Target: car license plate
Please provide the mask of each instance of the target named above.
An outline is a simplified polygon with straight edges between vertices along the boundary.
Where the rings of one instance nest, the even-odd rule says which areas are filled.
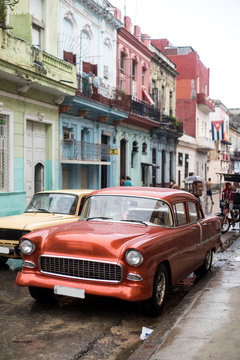
[[[85,297],[85,291],[84,289],[80,289],[68,287],[57,285],[55,285],[54,288],[54,294],[68,296],[80,298],[84,299]]]
[[[9,248],[0,246],[0,254],[9,254],[10,252]]]

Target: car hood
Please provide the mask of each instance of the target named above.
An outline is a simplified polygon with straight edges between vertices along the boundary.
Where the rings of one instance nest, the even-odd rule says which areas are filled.
[[[78,221],[78,222],[62,226],[50,232],[46,238],[42,249],[44,253],[48,253],[49,255],[70,256],[97,259],[109,260],[118,258],[121,252],[124,251],[125,245],[128,247],[135,247],[142,243],[145,240],[153,235],[154,228],[152,227],[137,224],[115,223],[104,221]]]
[[[0,218],[0,228],[8,229],[27,230],[32,231],[41,228],[55,225],[56,224],[61,223],[61,221],[74,219],[74,216],[62,214],[36,213],[24,213],[24,214],[5,217]]]

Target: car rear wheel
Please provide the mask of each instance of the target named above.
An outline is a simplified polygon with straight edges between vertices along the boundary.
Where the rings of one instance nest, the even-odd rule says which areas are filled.
[[[201,265],[196,271],[195,269],[195,274],[198,278],[199,277],[205,274],[209,271],[210,271],[212,265],[213,255],[213,251],[212,249],[207,252],[203,265]]]
[[[161,312],[164,306],[168,291],[168,272],[166,267],[163,263],[159,267],[154,279],[152,296],[151,298],[140,303],[140,310],[146,314],[153,317],[158,316]]]
[[[39,302],[43,302],[41,303],[47,302],[51,302],[55,300],[55,298],[54,293],[52,289],[45,288],[35,287],[30,286],[29,288],[29,292],[32,297]]]

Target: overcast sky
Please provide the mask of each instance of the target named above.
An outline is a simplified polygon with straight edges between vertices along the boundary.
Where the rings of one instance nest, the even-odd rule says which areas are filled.
[[[201,60],[206,67],[210,69],[210,98],[220,100],[227,108],[240,108],[240,0],[122,0],[110,0],[112,5],[118,7],[124,16],[126,9],[126,15],[131,17],[133,25],[139,25],[142,33],[150,35],[153,38],[167,38],[173,46],[191,46],[198,54]]]

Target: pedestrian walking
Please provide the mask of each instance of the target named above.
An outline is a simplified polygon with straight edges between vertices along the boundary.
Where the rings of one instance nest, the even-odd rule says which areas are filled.
[[[208,181],[206,183],[206,204],[208,204],[208,197],[210,197],[212,204],[214,204],[212,196],[212,189],[211,178],[208,178]]]

